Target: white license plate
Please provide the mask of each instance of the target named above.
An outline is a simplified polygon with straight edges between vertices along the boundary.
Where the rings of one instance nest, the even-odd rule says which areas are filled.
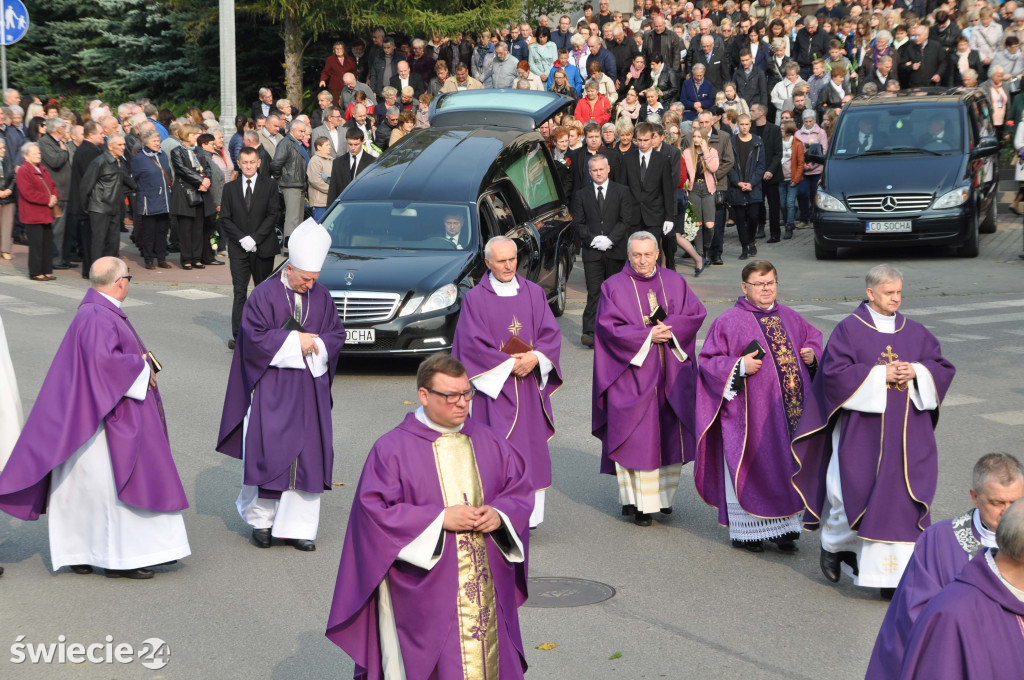
[[[894,221],[868,221],[866,224],[866,233],[907,233],[912,231],[912,224],[911,220],[898,220]]]
[[[345,344],[371,344],[375,342],[375,329],[347,329]]]

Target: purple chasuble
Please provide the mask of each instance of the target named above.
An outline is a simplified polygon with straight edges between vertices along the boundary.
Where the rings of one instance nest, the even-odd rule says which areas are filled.
[[[838,324],[831,335],[812,385],[812,397],[805,402],[803,415],[792,448],[798,467],[792,482],[805,502],[805,529],[817,530],[826,495],[826,475],[832,452],[832,432],[842,418],[839,447],[843,454],[839,461],[842,496],[851,527],[862,539],[893,543],[914,543],[930,522],[930,508],[937,482],[937,449],[933,430],[938,421],[938,409],[920,412],[911,401],[909,388],[888,384],[885,414],[843,410],[841,406],[861,388],[872,368],[896,361],[919,362],[932,374],[940,405],[956,372],[953,365],[942,357],[938,340],[922,325],[896,313],[895,333],[882,333],[875,328],[865,301],[856,311]]]
[[[694,470],[696,489],[704,501],[719,510],[719,523],[729,525],[724,480],[723,454],[728,465],[739,504],[747,514],[762,518],[787,518],[801,511],[804,505],[790,482],[795,469],[790,447],[811,383],[811,376],[799,353],[805,347],[812,349],[816,358],[822,355],[822,334],[795,311],[777,303],[767,312],[740,296],[735,306],[718,317],[710,327],[699,357],[700,381],[697,396],[697,430],[700,434]],[[739,392],[730,400],[724,399],[743,353],[753,339],[766,351],[761,369],[755,374],[741,379]]]
[[[318,334],[331,358],[327,373],[314,379],[308,369],[273,368],[270,363],[291,332],[281,328],[293,314],[292,298],[295,293],[285,286],[280,276],[274,275],[255,288],[245,304],[229,377],[216,450],[235,458],[243,458],[243,424],[246,414],[250,413],[245,439],[244,484],[260,487],[260,497],[277,497],[281,491],[292,489],[315,493],[330,489],[334,456],[331,413],[332,404],[331,387],[345,333],[332,298],[324,286],[316,284],[302,296],[303,327],[307,332]]]
[[[143,370],[145,348],[123,311],[94,289],[89,289],[84,298],[56,354],[22,433],[0,478],[0,509],[23,520],[35,520],[46,511],[51,472],[75,453],[104,425],[118,498],[127,505],[157,512],[181,511],[189,506],[171,453],[159,390],[150,389],[142,403],[124,396]]]
[[[421,423],[410,413],[399,426],[378,439],[366,460],[355,495],[347,529],[326,634],[329,639],[344,650],[355,662],[355,677],[377,680],[383,677],[378,619],[378,585],[387,577],[404,666],[409,680],[425,680],[440,663],[447,666],[460,658],[458,615],[459,567],[455,532],[445,531],[441,558],[429,571],[397,559],[399,552],[427,529],[445,509],[434,453],[434,441],[443,435]],[[524,473],[525,460],[502,436],[483,424],[467,419],[460,433],[470,437],[486,504],[507,514],[526,551],[528,544],[528,522],[535,494]],[[488,533],[485,539],[487,560],[493,580],[501,680],[522,678],[526,666],[516,609],[527,599],[526,565],[508,563]]]
[[[961,570],[952,583],[946,587],[925,607],[913,628],[899,677],[908,680],[1019,680],[1024,674],[1024,603],[1016,598],[992,570],[986,559],[987,551],[982,551]]]
[[[602,283],[595,328],[592,416],[592,434],[602,440],[601,473],[615,475],[615,463],[634,470],[654,470],[664,466],[693,460],[696,440],[694,407],[697,379],[695,339],[706,315],[706,309],[681,276],[659,266],[651,277],[642,277],[627,263],[623,270]],[[652,329],[644,319],[651,313],[651,299],[668,313],[665,320],[688,359],[681,363],[670,350],[670,343],[653,343],[642,365],[638,367],[630,363],[643,346]]]
[[[905,650],[913,625],[926,605],[944,588],[951,583],[972,558],[984,550],[973,522],[975,512],[973,509],[960,517],[935,523],[925,530],[915,545],[914,551],[906,567],[879,631],[866,675],[867,680],[898,679]]]
[[[550,397],[563,384],[559,364],[561,332],[549,307],[542,288],[516,274],[520,291],[513,297],[500,297],[495,293],[488,274],[465,295],[453,342],[452,355],[463,362],[471,379],[489,371],[509,359],[509,355],[501,351],[501,347],[514,335],[548,358],[554,364],[544,389],[540,389],[537,370],[522,379],[510,373],[496,400],[478,391],[473,403],[473,416],[476,422],[486,424],[506,438],[527,461],[527,472],[534,490],[546,489],[552,482],[551,464],[548,442],[555,434]]]

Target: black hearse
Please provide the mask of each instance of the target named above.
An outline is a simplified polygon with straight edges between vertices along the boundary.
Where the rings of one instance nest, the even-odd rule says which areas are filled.
[[[901,247],[951,245],[961,257],[977,257],[980,233],[995,232],[998,179],[995,154],[999,151],[987,98],[977,89],[940,90],[918,89],[857,99],[848,104],[839,117],[825,159],[825,165],[816,199],[815,250],[816,259],[834,259],[839,247]],[[810,153],[808,160],[822,161]],[[869,135],[870,145],[862,142]]]
[[[537,128],[566,103],[564,97],[546,92],[519,90],[482,90],[442,94],[432,104],[430,128],[417,130],[398,141],[344,190],[322,221],[332,238],[332,247],[318,280],[330,290],[348,334],[343,352],[371,356],[427,354],[450,348],[463,296],[486,271],[482,249],[490,236],[505,235],[517,242],[519,274],[545,288],[552,311],[559,316],[565,309],[567,281],[576,252],[566,198],[554,172],[553,160]]]

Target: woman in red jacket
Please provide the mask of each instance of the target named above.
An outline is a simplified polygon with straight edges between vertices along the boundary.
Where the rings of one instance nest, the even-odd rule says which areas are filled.
[[[58,196],[56,188],[46,169],[41,163],[41,153],[36,143],[29,142],[22,145],[21,150],[24,163],[17,169],[16,182],[20,220],[25,225],[29,242],[29,277],[36,281],[52,281],[56,279],[52,274],[53,250],[53,207],[57,204]]]
[[[339,41],[334,44],[332,55],[328,56],[320,77],[319,87],[329,89],[334,99],[334,105],[339,107],[341,93],[345,86],[343,79],[344,73],[350,73],[357,76],[357,69],[355,61],[352,57],[347,55],[344,43]]]
[[[600,94],[598,83],[589,80],[585,86],[585,97],[580,99],[577,103],[574,112],[574,117],[585,124],[591,121],[603,125],[611,120],[611,104],[605,95]]]

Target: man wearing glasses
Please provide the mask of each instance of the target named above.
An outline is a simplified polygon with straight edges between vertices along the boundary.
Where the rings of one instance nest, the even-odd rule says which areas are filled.
[[[0,478],[0,509],[23,520],[36,520],[44,512],[49,514],[50,554],[54,571],[68,565],[76,574],[91,574],[94,567],[103,567],[108,577],[153,578],[152,566],[168,564],[191,554],[181,511],[189,506],[171,453],[155,372],[160,369],[120,307],[128,294],[131,278],[126,264],[117,257],[101,257],[90,266],[90,287],[53,361],[30,416]]]
[[[330,152],[329,156],[332,160],[340,154],[344,154],[346,150],[344,143],[345,138],[343,124],[343,117],[340,109],[331,105],[323,111],[323,124],[313,129],[311,134],[310,139],[315,140],[321,137],[326,137],[330,142]]]
[[[452,355],[465,363],[477,392],[474,404],[474,418],[490,426],[508,440],[526,459],[528,476],[536,498],[529,526],[534,527],[543,522],[545,491],[553,482],[548,442],[555,433],[550,397],[563,384],[559,364],[561,332],[549,307],[543,289],[517,274],[517,248],[515,242],[503,235],[489,239],[485,247],[485,262],[490,272],[465,296],[453,342]]]
[[[775,543],[781,552],[793,554],[800,531],[803,503],[790,482],[795,469],[790,448],[823,346],[822,334],[795,311],[777,303],[778,273],[769,261],[750,262],[742,269],[742,294],[733,307],[713,321],[700,354],[700,383],[697,395],[698,442],[694,473],[696,488],[705,502],[719,509],[719,523],[728,527],[734,547],[762,553],[765,539]]]
[[[525,666],[517,610],[526,597],[527,525],[533,502],[533,489],[521,454],[498,432],[468,416],[475,391],[462,363],[443,352],[425,359],[417,373],[419,408],[376,442],[364,465],[350,513],[326,635],[354,659],[357,677],[485,678],[522,679]]]

